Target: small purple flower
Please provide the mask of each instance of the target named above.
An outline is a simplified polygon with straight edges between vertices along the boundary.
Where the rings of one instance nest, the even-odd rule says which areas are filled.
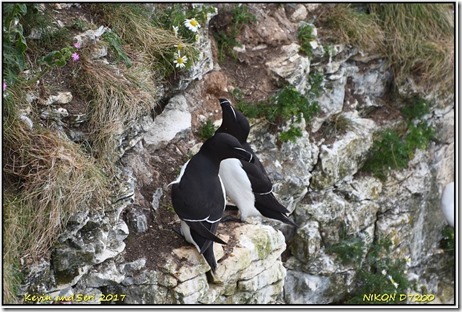
[[[74,52],[71,56],[74,62],[78,61],[79,59],[80,58],[78,53],[76,52]]]
[[[2,90],[5,91],[6,91],[7,87],[7,83],[4,81],[3,80]]]
[[[79,49],[81,46],[82,45],[78,42],[76,42],[72,45],[77,49]]]

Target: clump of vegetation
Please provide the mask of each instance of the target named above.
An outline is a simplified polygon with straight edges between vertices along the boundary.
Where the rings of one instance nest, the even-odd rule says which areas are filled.
[[[71,214],[85,207],[102,208],[106,204],[105,199],[109,194],[108,180],[102,170],[92,158],[84,154],[79,145],[61,137],[52,131],[36,126],[33,132],[17,118],[17,112],[14,105],[19,105],[23,95],[17,83],[9,92],[4,102],[14,101],[8,105],[12,111],[4,118],[3,164],[4,182],[8,187],[4,189],[3,226],[5,243],[3,260],[4,278],[4,302],[12,303],[16,302],[17,289],[22,277],[20,270],[21,265],[20,260],[26,258],[35,261],[46,255],[49,249],[56,240]]]
[[[411,100],[406,100],[402,112],[406,120],[406,126],[407,130],[403,133],[395,129],[387,129],[379,132],[376,136],[368,158],[363,167],[365,171],[370,172],[381,180],[385,180],[387,175],[390,170],[407,168],[409,162],[413,157],[416,149],[425,150],[432,139],[434,134],[434,129],[425,122],[419,119],[429,112],[429,106],[426,101],[418,97],[412,97]]]
[[[266,101],[258,103],[250,103],[244,100],[242,95],[237,88],[232,92],[236,99],[236,106],[243,114],[249,118],[263,118],[278,128],[289,121],[293,121],[299,123],[302,119],[302,115],[307,123],[320,110],[317,102],[310,102],[307,97],[302,95],[292,86],[288,85],[280,90],[277,94],[271,97]],[[279,138],[282,142],[293,141],[302,136],[301,129],[291,123],[288,130],[280,131]]]
[[[414,95],[404,100],[404,104],[402,108],[401,107],[401,112],[404,118],[406,119],[407,123],[409,123],[414,119],[420,119],[430,112],[430,108],[428,102],[422,98],[416,95]]]
[[[302,137],[302,130],[298,127],[291,125],[288,130],[287,130],[280,132],[279,137],[279,139],[283,142],[295,141],[297,138]]]
[[[208,140],[207,139],[212,137],[214,134],[216,130],[212,120],[209,119],[200,127],[197,134],[198,134],[198,136],[204,140]]]
[[[290,86],[282,89],[273,99],[273,105],[269,106],[267,118],[270,122],[275,122],[281,124],[286,122],[295,117],[295,122],[301,122],[302,115],[306,122],[308,122],[312,119],[319,110],[319,106],[317,102],[310,103],[307,97],[300,94],[295,88]],[[295,125],[291,125],[289,129],[280,133],[280,137],[281,141],[295,141],[297,137],[301,137],[302,133]]]
[[[268,104],[264,102],[253,103],[246,100],[244,95],[239,88],[234,88],[231,93],[235,99],[235,104],[237,109],[243,113],[247,118],[260,118],[265,116],[265,106]]]
[[[22,280],[21,259],[32,262],[46,256],[71,214],[85,207],[103,208],[111,194],[109,182],[112,178],[118,153],[115,149],[122,130],[127,127],[144,111],[149,111],[154,106],[157,89],[150,73],[152,65],[160,60],[183,41],[175,36],[172,30],[164,30],[153,27],[148,19],[133,17],[135,5],[114,12],[112,5],[99,4],[100,14],[111,12],[115,14],[107,24],[120,26],[113,32],[107,32],[102,38],[110,46],[115,62],[119,57],[127,66],[118,72],[114,67],[90,59],[91,48],[105,43],[99,40],[88,43],[83,47],[68,34],[76,28],[87,27],[84,23],[64,26],[60,32],[55,31],[46,12],[49,8],[46,4],[43,11],[39,11],[36,4],[10,4],[3,5],[3,76],[3,139],[4,179],[6,187],[4,191],[3,229],[5,234],[4,257],[4,302],[17,303],[17,289]],[[37,93],[37,82],[40,78],[40,92],[48,93],[50,86],[45,83],[54,79],[59,76],[72,93],[73,97],[83,102],[89,120],[85,121],[89,134],[89,140],[80,145],[70,141],[66,136],[48,127],[49,123],[39,121],[40,110],[35,103],[26,102],[26,94],[30,92]],[[42,30],[40,38],[31,41],[27,37],[33,27]],[[27,107],[29,111],[27,116],[20,116],[20,109]],[[168,59],[173,68],[173,59]],[[23,121],[27,118],[29,125]]]
[[[9,85],[13,85],[18,78],[19,73],[26,69],[26,58],[27,42],[25,36],[23,26],[20,22],[30,9],[34,8],[30,5],[24,4],[5,4],[3,7],[3,23],[2,44],[3,50],[2,69],[3,79]]]
[[[446,251],[453,252],[455,247],[455,238],[454,240],[455,235],[454,230],[455,229],[448,225],[442,229],[442,239],[440,243],[441,248]]]
[[[372,53],[382,51],[383,49],[385,35],[382,29],[376,20],[376,16],[364,11],[358,10],[356,5],[352,4],[337,4],[337,5],[325,8],[323,13],[320,17],[320,21],[324,22],[329,28],[335,32],[333,41],[337,42],[340,41],[360,48],[365,51]]]
[[[380,304],[384,302],[364,301],[364,294],[383,294],[406,293],[408,288],[412,286],[406,276],[406,260],[400,259],[391,259],[389,256],[391,251],[390,248],[392,244],[390,240],[386,238],[374,241],[367,252],[364,258],[364,243],[362,239],[358,237],[348,237],[337,244],[330,247],[328,252],[333,252],[339,256],[343,264],[351,264],[357,266],[356,287],[356,291],[344,301],[348,304],[362,304],[366,303],[375,304]],[[399,298],[395,298],[398,300],[387,302],[389,304],[393,304],[400,303]]]
[[[406,277],[406,264],[408,260],[400,259],[391,259],[389,256],[391,251],[390,247],[392,243],[389,239],[380,239],[372,243],[364,262],[359,269],[356,278],[356,289],[345,302],[348,304],[363,304],[367,303],[372,304],[397,304],[402,303],[397,295],[394,301],[385,302],[379,301],[364,301],[364,295],[369,294],[380,294],[407,293],[408,289],[413,286]]]
[[[147,77],[146,68],[143,67],[144,62],[136,63],[121,76],[116,70],[109,66],[101,66],[101,64],[89,61],[86,57],[82,57],[81,64],[81,71],[78,77],[75,77],[80,86],[78,93],[85,101],[92,104],[89,110],[89,125],[90,129],[94,129],[91,135],[93,152],[94,156],[103,164],[108,168],[117,160],[118,151],[116,149],[118,142],[118,137],[123,129],[144,112],[152,109],[155,102],[156,95],[153,81],[142,81],[140,77]]]
[[[328,120],[323,123],[322,129],[323,137],[330,138],[335,138],[340,136],[346,133],[347,131],[351,126],[351,121],[342,114],[340,113],[338,114],[332,115]]]
[[[241,92],[237,89],[233,90],[233,95],[236,99],[236,106],[243,114],[249,118],[264,118],[273,125],[279,128],[289,121],[300,123],[303,117],[307,124],[319,111],[319,104],[313,99],[320,95],[322,88],[321,86],[323,79],[322,75],[318,73],[310,73],[308,79],[310,83],[311,87],[307,95],[303,95],[299,92],[292,85],[287,85],[280,90],[274,95],[267,100],[259,103],[253,103],[247,102]],[[301,129],[291,123],[288,130],[280,131],[279,138],[282,142],[293,141],[302,136]]]
[[[397,83],[403,82],[407,77],[412,76],[425,87],[443,89],[452,92],[454,84],[454,8],[453,4],[437,3],[415,3],[409,4],[394,3],[390,4],[370,4],[366,5],[348,4],[338,4],[326,10],[321,18],[335,33],[335,38],[340,38],[345,42],[359,47],[367,52],[383,54],[391,64]]]
[[[103,38],[109,45],[111,49],[115,52],[116,56],[116,62],[121,59],[125,64],[128,68],[132,66],[132,62],[123,48],[123,43],[121,38],[116,33],[112,31],[108,31],[103,34]]]
[[[392,4],[382,5],[376,4],[370,5],[371,9],[377,16],[386,35],[387,43],[385,52],[389,57],[397,81],[402,81],[410,75],[416,77],[421,84],[429,88],[437,86],[452,90],[454,85],[454,4],[422,3],[417,4]]]
[[[311,58],[312,54],[312,47],[310,43],[311,42],[316,39],[315,34],[314,36],[313,28],[311,25],[305,24],[301,26],[300,26],[297,32],[297,37],[299,41],[300,45],[300,52],[305,55]]]
[[[215,19],[215,23],[216,27],[212,27],[214,30],[213,35],[216,41],[217,45],[218,57],[220,62],[224,60],[225,56],[230,56],[236,59],[236,54],[233,48],[242,45],[237,41],[237,37],[241,31],[244,25],[251,23],[256,21],[256,17],[250,12],[247,5],[240,4],[232,7],[231,9],[219,14]],[[219,24],[222,22],[226,24],[223,25]]]
[[[338,256],[343,265],[354,264],[358,264],[361,262],[365,252],[365,248],[364,241],[360,237],[354,236],[348,236],[346,232],[346,228],[343,223],[340,229],[340,241],[337,243],[327,247],[326,250],[329,253],[334,253]]]
[[[147,10],[143,4],[89,4],[88,7],[92,13],[99,17],[102,24],[111,25],[111,29],[119,36],[123,44],[129,44],[132,49],[145,56],[146,65],[160,73],[162,77],[167,77],[175,72],[175,54],[178,50],[182,50],[182,60],[188,69],[198,54],[193,45],[175,33],[173,28],[167,29],[156,26],[155,22],[151,20]],[[112,46],[116,47],[122,43],[115,43],[111,38]]]

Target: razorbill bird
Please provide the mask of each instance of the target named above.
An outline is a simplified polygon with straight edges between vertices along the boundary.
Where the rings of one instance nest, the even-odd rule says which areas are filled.
[[[455,214],[454,205],[455,200],[454,195],[454,182],[449,182],[445,187],[442,194],[441,201],[441,208],[444,215],[449,225],[454,228],[454,218]]]
[[[227,159],[221,162],[220,167],[219,174],[224,184],[227,196],[236,204],[240,211],[241,220],[245,221],[248,217],[255,216],[261,217],[262,216],[278,220],[291,225],[296,226],[296,224],[285,215],[289,212],[275,197],[272,191],[272,184],[263,166],[247,141],[250,130],[250,126],[246,117],[232,106],[229,100],[225,99],[219,99],[222,109],[222,123],[215,133],[228,133],[237,138],[246,151],[252,154],[255,159],[254,163],[243,162],[237,159]]]
[[[214,273],[217,263],[213,251],[213,241],[222,244],[227,244],[215,235],[220,221],[224,213],[226,198],[224,186],[218,174],[221,160],[228,158],[238,158],[245,162],[253,161],[253,156],[243,148],[236,138],[226,133],[219,133],[204,142],[198,153],[191,158],[182,168],[180,174],[176,180],[168,185],[172,185],[172,203],[175,211],[181,220],[180,231],[187,241],[195,246],[200,254],[202,254]]]

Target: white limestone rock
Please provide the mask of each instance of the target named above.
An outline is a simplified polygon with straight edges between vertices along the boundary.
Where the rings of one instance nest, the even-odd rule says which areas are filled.
[[[326,145],[321,146],[320,160],[314,173],[311,183],[313,188],[318,189],[324,189],[334,185],[346,178],[353,176],[358,170],[366,159],[367,154],[373,142],[373,134],[375,130],[375,123],[369,119],[359,118],[356,114],[345,113],[344,115],[349,123],[349,131],[344,135],[336,140],[330,147]]]
[[[308,57],[298,54],[300,47],[297,43],[291,43],[291,44],[282,46],[280,54],[266,63],[268,70],[274,77],[277,80],[283,79],[295,87],[298,92],[305,94],[309,88],[308,82],[306,78],[310,71],[310,61]]]
[[[154,121],[143,125],[145,132],[144,139],[145,145],[151,146],[155,149],[162,147],[178,135],[191,129],[191,114],[189,110],[187,101],[184,95],[179,94],[171,98],[169,102],[162,113],[155,118]]]

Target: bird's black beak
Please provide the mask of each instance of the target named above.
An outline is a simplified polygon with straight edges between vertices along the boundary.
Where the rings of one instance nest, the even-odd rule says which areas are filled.
[[[227,110],[229,110],[233,115],[235,120],[237,120],[237,116],[235,111],[230,101],[224,98],[220,98],[222,99],[219,99],[220,104],[222,107],[223,113]]]
[[[221,106],[231,105],[230,101],[229,100],[224,98],[220,98],[219,101]]]
[[[239,147],[235,147],[236,157],[236,158],[252,163],[256,162],[255,161],[255,159],[252,154],[247,151],[244,149]]]

